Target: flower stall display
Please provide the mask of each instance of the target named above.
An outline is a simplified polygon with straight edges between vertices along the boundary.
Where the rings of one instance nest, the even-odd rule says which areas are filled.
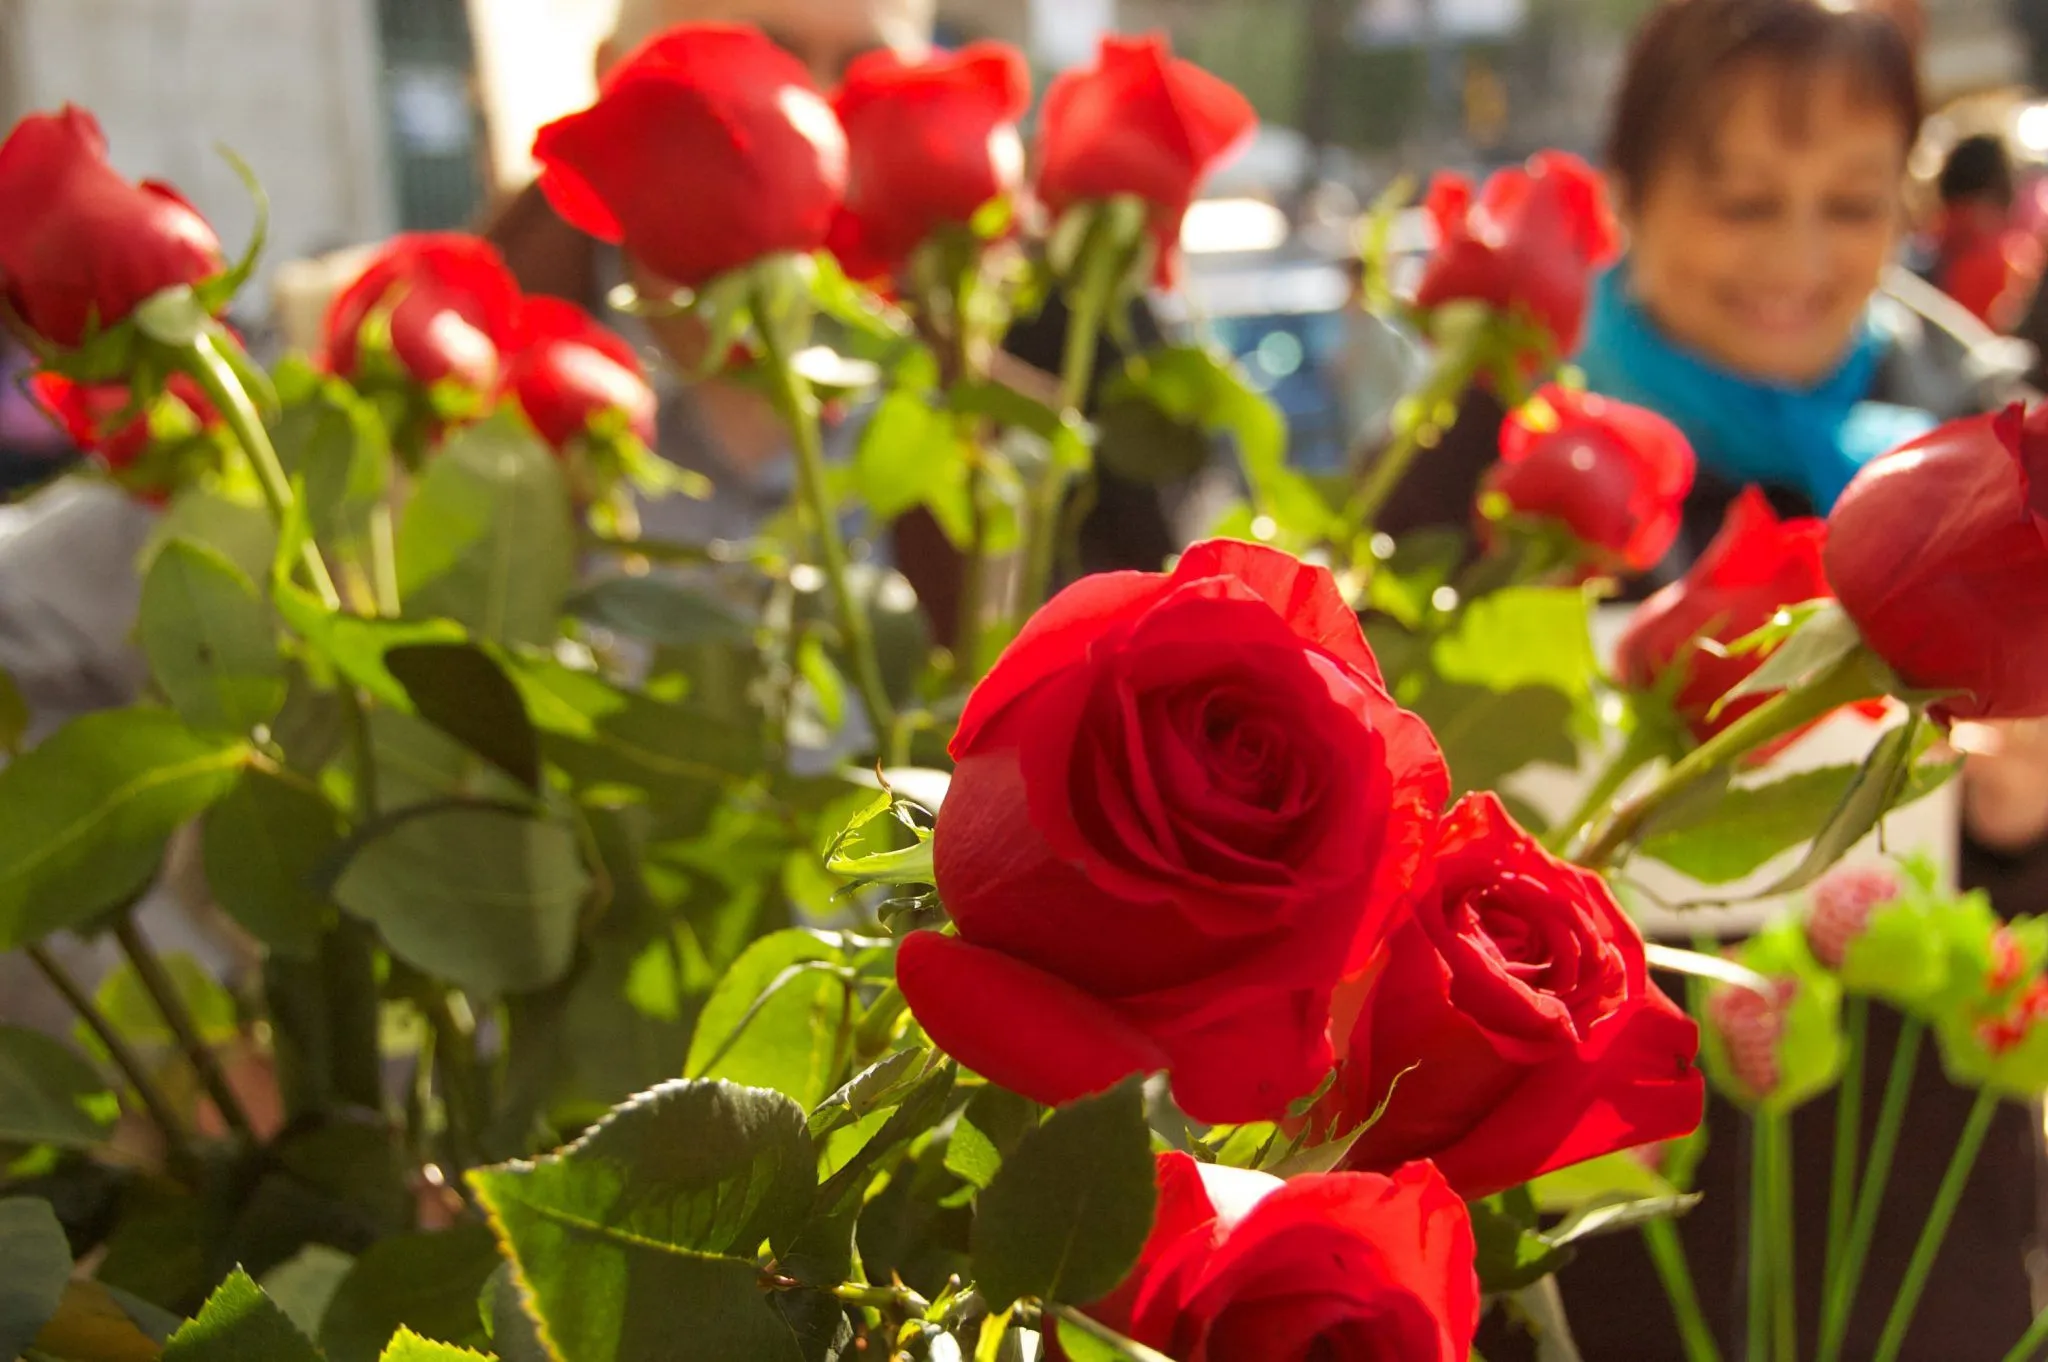
[[[1556,1279],[1592,1235],[1640,1238],[1692,1362],[1721,1356],[1686,1268],[1684,1222],[1708,1086],[1732,1102],[1754,1155],[1746,1312],[1750,1362],[1801,1362],[1794,1292],[1820,1304],[1819,1358],[1838,1360],[1921,1053],[1981,1096],[1889,1314],[1879,1362],[1896,1358],[1992,1111],[2048,1090],[2048,923],[2004,922],[1915,863],[1837,863],[1951,772],[1938,739],[1952,719],[2048,715],[2048,426],[2022,409],[1941,429],[1866,468],[1828,520],[1781,521],[1752,493],[1689,573],[1638,607],[1609,674],[1592,646],[1589,611],[1670,549],[1695,465],[1681,435],[1653,413],[1579,391],[1561,367],[1615,234],[1597,175],[1565,155],[1430,194],[1441,242],[1400,317],[1436,342],[1432,367],[1375,456],[1330,479],[1291,466],[1284,420],[1225,356],[1195,337],[1144,347],[1123,318],[1176,274],[1181,218],[1254,121],[1243,98],[1150,39],[1106,39],[1096,65],[1053,82],[1026,159],[1027,66],[1007,47],[857,62],[831,93],[752,28],[686,24],[648,42],[535,146],[548,199],[627,262],[613,307],[656,321],[687,373],[662,377],[598,315],[521,292],[489,246],[460,233],[398,238],[332,303],[322,352],[259,368],[220,317],[248,272],[173,190],[116,176],[90,113],[31,114],[2,144],[0,317],[38,358],[33,390],[103,478],[160,509],[139,573],[147,695],[24,744],[23,704],[0,686],[0,948],[24,952],[78,1019],[73,1035],[0,1027],[0,1356],[41,1362],[895,1360],[906,1362],[1467,1362],[1489,1315],[1573,1358]],[[641,534],[640,503],[707,489],[657,456],[659,384],[719,374],[766,397],[788,439],[790,503],[747,539],[680,542]],[[1104,402],[1232,468],[1243,495],[1206,537],[1154,571],[1079,575],[1072,541],[1111,428],[1090,403],[1099,366]],[[1778,889],[1812,905],[1743,941],[1658,945],[1635,925],[1636,867],[1679,842],[1738,879],[1793,854]],[[1387,536],[1376,521],[1479,383],[1511,409],[1468,536]],[[1788,1113],[1825,1091],[1858,1102],[1872,1011],[1906,1027],[1874,1144],[1839,1136],[1829,1223],[1793,1223]],[[196,848],[208,890],[256,961],[224,978],[151,945],[134,912],[174,847]],[[1838,709],[1878,704],[1903,714],[1857,766],[1774,774],[1772,756]],[[929,512],[958,568],[944,612],[891,566],[892,521]],[[1005,335],[1057,296],[1067,312],[1062,371],[1027,382],[997,358]],[[1549,820],[1516,797],[1513,776],[1610,751],[1578,810]],[[66,963],[69,936],[109,936],[121,964],[96,987]],[[1794,1281],[1796,1237],[1826,1236],[1825,1279]]]

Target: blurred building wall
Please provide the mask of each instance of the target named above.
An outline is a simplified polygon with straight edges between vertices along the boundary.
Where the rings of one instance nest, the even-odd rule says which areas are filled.
[[[0,0],[0,125],[27,111],[74,102],[93,110],[104,124],[115,163],[127,174],[162,178],[178,186],[215,225],[232,253],[243,247],[254,220],[249,194],[215,147],[229,145],[252,166],[272,201],[272,238],[266,261],[277,261],[387,234],[396,224],[385,130],[379,104],[379,51],[372,0]],[[259,287],[247,296],[258,305],[266,293]]]

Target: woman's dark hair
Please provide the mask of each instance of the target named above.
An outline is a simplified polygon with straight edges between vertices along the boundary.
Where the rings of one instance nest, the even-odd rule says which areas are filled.
[[[1609,167],[1625,199],[1636,199],[1674,153],[1706,154],[1736,84],[1735,78],[1760,68],[1780,74],[1787,121],[1796,129],[1802,126],[1813,74],[1826,68],[1846,72],[1858,97],[1897,113],[1903,146],[1911,146],[1924,113],[1914,44],[1899,8],[1906,0],[1663,0],[1636,33],[1615,105],[1607,153]]]

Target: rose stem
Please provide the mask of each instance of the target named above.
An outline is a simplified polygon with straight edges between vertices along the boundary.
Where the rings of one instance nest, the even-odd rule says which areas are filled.
[[[2044,1309],[2035,1319],[2028,1331],[2006,1356],[2002,1362],[2033,1362],[2037,1354],[2044,1345],[2048,1345],[2048,1309]]]
[[[1363,482],[1345,508],[1345,518],[1353,527],[1354,546],[1369,545],[1377,523],[1423,448],[1438,445],[1449,424],[1439,419],[1446,408],[1453,410],[1477,373],[1486,327],[1474,327],[1467,337],[1440,350],[1422,386],[1404,403],[1405,420],[1397,417],[1392,441],[1369,463]],[[1354,550],[1354,557],[1364,560],[1370,555]]]
[[[1781,1112],[1769,1117],[1774,1127],[1771,1148],[1773,1165],[1772,1174],[1771,1230],[1773,1235],[1773,1259],[1774,1333],[1778,1362],[1797,1362],[1796,1249],[1793,1209],[1793,1141],[1789,1115]]]
[[[1109,270],[1116,262],[1113,251],[1098,247],[1090,252],[1081,282],[1069,293],[1070,315],[1063,353],[1060,402],[1063,415],[1071,422],[1081,417],[1087,402],[1114,282]],[[1021,614],[1027,615],[1049,598],[1063,519],[1062,510],[1068,481],[1057,447],[1049,451],[1046,464],[1030,494]]]
[[[1747,1209],[1748,1221],[1747,1279],[1746,1300],[1747,1338],[1744,1356],[1752,1362],[1772,1360],[1770,1329],[1770,1283],[1773,1242],[1769,1231],[1771,1178],[1774,1161],[1770,1148],[1774,1128],[1769,1118],[1757,1113],[1750,1120],[1750,1191]]]
[[[1839,1270],[1846,1247],[1854,1201],[1868,1038],[1869,1000],[1859,995],[1847,1000],[1845,1023],[1847,1042],[1846,1067],[1836,1100],[1836,1137],[1832,1168],[1823,1284],[1833,1280]]]
[[[1579,837],[1609,811],[1618,793],[1631,777],[1656,757],[1660,749],[1660,743],[1645,736],[1644,730],[1639,727],[1629,735],[1623,747],[1602,771],[1577,808],[1567,817],[1559,822],[1543,840],[1546,846],[1555,853],[1564,855]]]
[[[1838,1362],[1853,1305],[1900,1134],[1925,1025],[1909,1015],[1902,1024],[1857,1202],[1839,1273],[1826,1281],[1818,1362]]]
[[[1941,1182],[1888,1317],[1873,1362],[1896,1362],[1930,1273],[1998,1107],[2001,1098],[1988,1087],[1980,1090]]]
[[[109,1057],[134,1091],[143,1108],[164,1139],[168,1165],[184,1173],[196,1165],[188,1137],[169,1102],[133,1049],[84,989],[41,944],[30,944],[23,949],[30,961],[76,1013],[108,1052]]]
[[[1752,749],[1804,727],[1840,707],[1884,693],[1873,676],[1872,656],[1859,647],[1807,682],[1781,692],[1698,747],[1665,774],[1659,783],[1621,807],[1577,860],[1588,869],[1604,869],[1658,813],[1720,769]]]
[[[1672,1308],[1689,1362],[1721,1362],[1721,1354],[1702,1311],[1678,1229],[1672,1221],[1663,1218],[1642,1226],[1642,1235]]]
[[[178,1043],[194,1073],[231,1131],[246,1139],[255,1140],[253,1126],[242,1103],[227,1082],[212,1051],[196,1025],[163,964],[136,927],[131,916],[124,914],[113,930],[117,942]]]
[[[771,320],[775,305],[764,295],[755,300],[757,331],[762,339],[775,404],[790,429],[799,485],[799,494],[819,547],[822,565],[875,743],[886,743],[893,729],[894,715],[883,680],[867,615],[850,587],[846,547],[827,492],[824,454],[815,395],[794,368],[794,355],[781,326]]]

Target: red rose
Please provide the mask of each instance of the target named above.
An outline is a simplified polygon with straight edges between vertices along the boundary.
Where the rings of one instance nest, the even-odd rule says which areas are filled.
[[[479,238],[457,233],[423,233],[397,236],[377,253],[356,280],[334,298],[325,321],[326,364],[331,371],[360,384],[379,378],[363,346],[365,329],[379,314],[385,318],[390,356],[402,372],[401,381],[425,387],[448,383],[474,394],[488,394],[498,385],[502,354],[511,347],[520,300],[517,286],[496,249]]]
[[[2026,413],[2016,405],[1998,416],[1972,418],[1942,427],[1865,467],[1840,497],[1829,518],[1828,576],[1867,644],[1913,688],[1964,693],[1938,706],[1949,718],[2010,719],[2048,715],[2048,405]]]
[[[1767,696],[1746,696],[1712,712],[1716,703],[1761,666],[1768,650],[1734,654],[1701,646],[1705,642],[1726,645],[1757,631],[1784,607],[1831,595],[1822,562],[1828,526],[1814,517],[1780,521],[1759,489],[1746,488],[1728,509],[1722,530],[1681,581],[1665,587],[1636,610],[1618,646],[1618,672],[1625,686],[1645,691],[1661,684],[1673,668],[1683,671],[1675,695],[1675,709],[1702,743],[1766,701]]]
[[[1481,1312],[1475,1241],[1466,1207],[1434,1167],[1418,1162],[1388,1176],[1354,1173],[1308,1175],[1286,1181],[1258,1172],[1198,1163],[1185,1153],[1168,1152],[1157,1158],[1159,1200],[1154,1229],[1132,1274],[1109,1298],[1088,1308],[1090,1317],[1180,1362],[1467,1362]],[[1064,1325],[1049,1329],[1054,1357]]]
[[[1702,1117],[1703,1081],[1694,1066],[1698,1028],[1649,981],[1642,938],[1601,877],[1558,860],[1513,822],[1494,794],[1469,795],[1447,816],[1436,856],[1433,885],[1372,967],[1339,990],[1334,1016],[1353,1017],[1337,1085],[1317,1116],[1343,1134],[1366,1122],[1384,1101],[1387,1108],[1347,1154],[1346,1167],[1388,1170],[1418,1157],[1433,1160],[1462,1197],[1484,1197],[1572,1163],[1693,1131]]]
[[[847,146],[837,120],[800,63],[750,26],[685,23],[652,39],[606,75],[596,105],[540,129],[534,148],[546,197],[569,222],[606,241],[620,244],[647,268],[678,285],[694,287],[774,253],[809,253],[823,247],[840,206],[846,181]]]
[[[1258,122],[1251,106],[1233,87],[1192,64],[1172,58],[1165,38],[1156,35],[1136,38],[1104,36],[1096,67],[1063,72],[1048,88],[1042,113],[1037,187],[1040,199],[1056,214],[1082,202],[1132,195],[1148,202],[1159,255],[1159,282],[1170,284],[1175,276],[1181,223],[1204,177],[1248,142]]]
[[[978,42],[914,65],[885,50],[856,60],[832,101],[847,136],[849,156],[845,208],[832,234],[832,248],[851,275],[876,279],[893,273],[917,246],[942,227],[967,224],[984,205],[1015,192],[1024,177],[1024,149],[1016,126],[1030,102],[1029,69],[1021,53],[1004,43]]]
[[[657,398],[632,347],[575,305],[554,298],[536,297],[523,300],[518,317],[517,350],[508,363],[506,382],[535,428],[560,453],[590,432],[593,423],[610,422],[648,445],[654,441]]]
[[[1490,177],[1475,204],[1470,181],[1449,172],[1436,176],[1425,205],[1436,224],[1439,240],[1417,292],[1417,306],[1427,309],[1462,298],[1482,302],[1502,311],[1520,310],[1551,332],[1561,356],[1576,350],[1592,273],[1617,253],[1619,238],[1599,174],[1577,157],[1548,150],[1533,157],[1524,168],[1504,169]]]
[[[155,405],[161,425],[152,427],[152,411],[139,405],[128,387],[120,384],[82,384],[55,373],[41,372],[30,379],[30,390],[37,403],[61,426],[74,448],[91,455],[115,475],[130,473],[160,440],[159,433],[182,429],[194,435],[221,427],[222,420],[195,381],[183,374],[172,375]],[[139,483],[149,492],[168,491],[147,475]]]
[[[152,295],[183,284],[197,286],[228,269],[217,236],[203,218],[170,187],[151,181],[133,185],[110,166],[102,128],[91,113],[68,104],[60,113],[28,115],[0,145],[0,204],[13,205],[0,215],[0,298],[31,330],[58,347],[77,347],[95,329],[116,326]]]
[[[1124,572],[1088,578],[1061,593],[1035,616],[971,696],[950,750],[959,764],[936,827],[936,883],[960,935],[912,934],[901,948],[899,982],[917,1018],[940,1046],[986,1078],[1044,1102],[1067,1101],[1135,1073],[1170,1069],[1181,1106],[1202,1121],[1274,1118],[1329,1072],[1328,1003],[1353,939],[1373,942],[1400,910],[1448,791],[1445,763],[1425,724],[1389,699],[1373,656],[1328,572],[1262,547],[1218,540],[1191,548],[1171,575]]]
[[[1678,429],[1653,411],[1600,396],[1549,384],[1530,403],[1510,414],[1502,428],[1499,460],[1486,475],[1485,490],[1502,495],[1516,514],[1562,522],[1602,566],[1639,574],[1655,566],[1671,548],[1680,527],[1682,504],[1694,481],[1695,461],[1689,443]]]

